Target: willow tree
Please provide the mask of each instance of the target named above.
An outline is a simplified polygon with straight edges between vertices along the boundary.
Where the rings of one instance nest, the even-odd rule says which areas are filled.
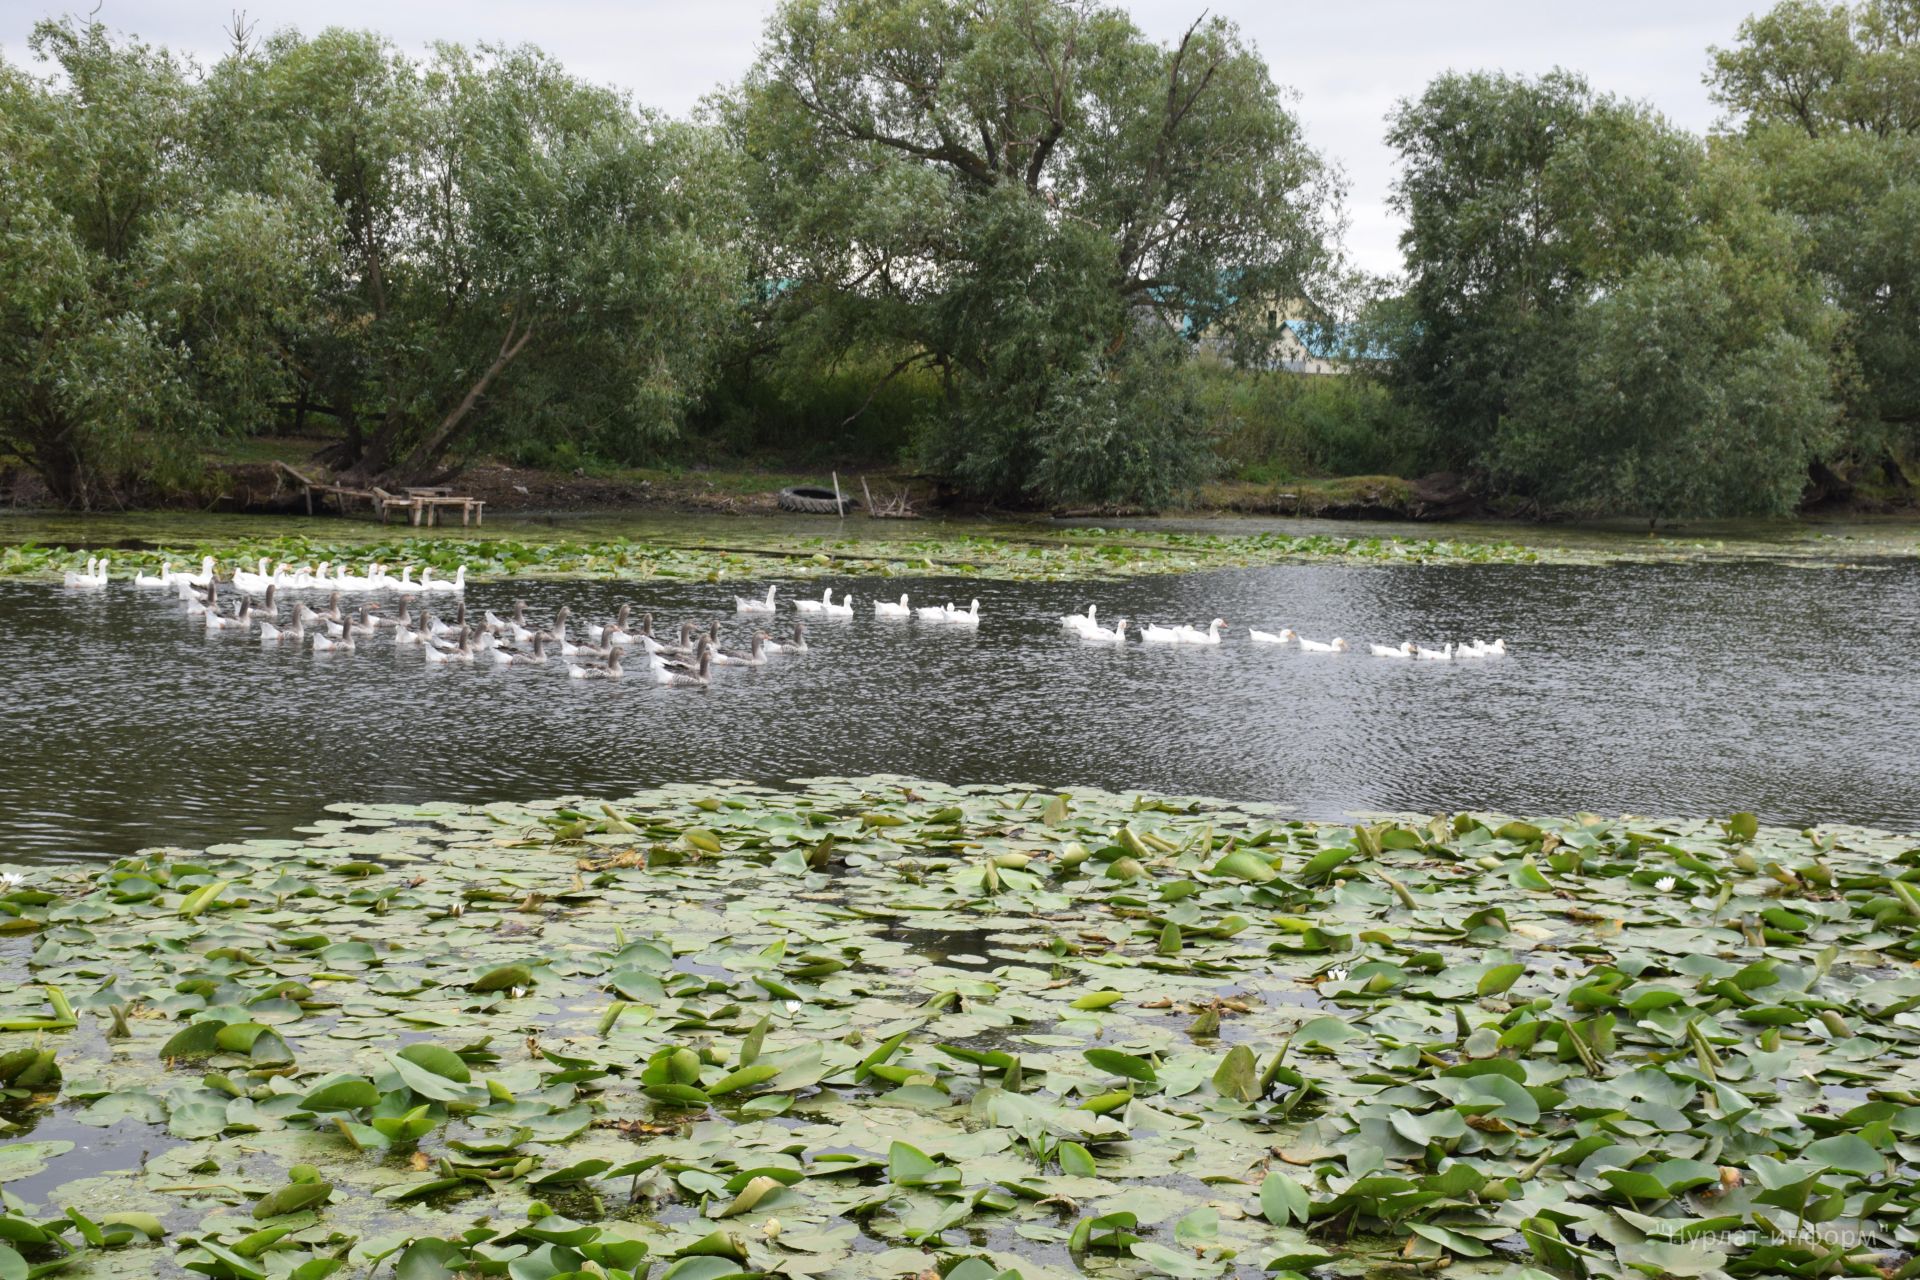
[[[1339,196],[1335,178],[1309,146],[1262,59],[1224,19],[1201,19],[1170,45],[1148,40],[1120,9],[1058,0],[786,0],[769,20],[760,57],[729,106],[727,118],[746,161],[765,304],[762,333],[776,333],[791,359],[823,360],[861,342],[890,351],[896,371],[931,365],[945,377],[948,413],[927,442],[931,462],[973,490],[999,499],[1159,499],[1191,477],[1200,456],[1196,411],[1168,380],[1180,377],[1179,345],[1207,332],[1229,342],[1253,342],[1249,301],[1309,297],[1329,264]],[[1121,464],[1089,469],[1070,460],[1094,454]]]
[[[0,450],[21,458],[42,476],[56,500],[76,506],[119,505],[150,483],[188,485],[197,473],[201,447],[221,434],[255,428],[285,389],[284,370],[272,352],[272,335],[305,306],[309,283],[305,264],[325,225],[322,210],[294,193],[271,194],[226,186],[208,170],[202,136],[204,98],[192,68],[160,49],[115,37],[100,24],[67,21],[37,26],[29,47],[58,72],[45,78],[0,62]]]
[[[1848,450],[1861,462],[1887,461],[1920,488],[1920,4],[1912,0],[1873,0],[1842,6],[1790,0],[1742,22],[1734,46],[1714,50],[1708,84],[1739,130],[1733,141],[1748,151],[1766,183],[1773,204],[1807,231],[1808,263],[1845,316],[1841,348],[1855,375],[1847,380]]]
[[[543,435],[589,437],[609,451],[673,435],[685,405],[699,392],[711,341],[738,301],[743,276],[733,246],[733,204],[708,134],[634,109],[620,94],[579,81],[537,50],[440,46],[425,62],[408,58],[374,35],[333,29],[311,39],[283,33],[226,73],[235,145],[293,157],[319,175],[338,213],[318,317],[286,353],[299,378],[302,410],[334,415],[343,430],[335,461],[369,478],[431,476],[483,440],[512,443]]]
[[[1388,137],[1403,162],[1394,196],[1409,225],[1402,237],[1409,279],[1394,384],[1444,450],[1438,462],[1480,468],[1502,486],[1557,508],[1665,517],[1778,513],[1792,508],[1814,457],[1830,442],[1833,408],[1827,362],[1832,316],[1804,262],[1803,236],[1759,198],[1759,180],[1743,156],[1720,155],[1641,105],[1593,92],[1579,76],[1559,71],[1539,78],[1449,72],[1395,110]]]

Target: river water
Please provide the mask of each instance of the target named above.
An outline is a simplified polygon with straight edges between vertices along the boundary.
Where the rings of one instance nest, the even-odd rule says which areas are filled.
[[[670,780],[890,772],[960,782],[1080,784],[1282,802],[1319,817],[1378,810],[1707,815],[1751,808],[1768,821],[1920,828],[1920,563],[1910,559],[1836,570],[1765,560],[1617,566],[1288,567],[1071,585],[903,579],[887,585],[922,602],[981,599],[978,632],[873,618],[873,581],[847,582],[860,601],[856,618],[811,627],[812,651],[755,669],[720,670],[710,692],[567,680],[564,669],[432,666],[381,638],[348,658],[271,647],[191,623],[171,593],[0,583],[0,862],[111,856],[152,844],[194,846],[247,835],[284,834],[335,801],[489,800],[622,792]],[[520,596],[539,618],[563,602],[579,617],[601,617],[629,599],[663,624],[719,616],[738,639],[732,584],[520,582],[474,585],[468,606],[503,609]],[[1104,616],[1234,624],[1220,648],[1084,647],[1054,621],[1095,601]],[[1506,659],[1426,664],[1368,657],[1367,641],[1442,640],[1504,636]],[[1246,625],[1349,639],[1358,651],[1333,657],[1249,644]]]

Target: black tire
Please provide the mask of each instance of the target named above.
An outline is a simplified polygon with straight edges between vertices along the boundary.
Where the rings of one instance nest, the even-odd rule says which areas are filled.
[[[803,513],[837,515],[842,509],[853,510],[860,504],[854,499],[843,495],[837,500],[833,490],[809,487],[790,487],[780,491],[777,498],[777,505],[784,510]]]

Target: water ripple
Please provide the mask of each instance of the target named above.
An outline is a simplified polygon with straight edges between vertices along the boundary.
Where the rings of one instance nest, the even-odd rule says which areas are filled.
[[[36,584],[0,584],[1,807],[0,859],[97,856],[291,830],[334,801],[482,800],[621,791],[678,779],[723,776],[763,780],[890,770],[962,783],[1019,779],[1287,802],[1314,816],[1378,809],[1714,814],[1751,807],[1773,822],[1847,821],[1907,829],[1920,826],[1911,744],[1920,738],[1911,637],[1920,632],[1920,565],[1823,572],[1751,562],[1613,567],[1290,567],[1089,585],[900,581],[917,600],[980,599],[986,620],[977,633],[872,618],[870,583],[854,582],[860,616],[809,628],[815,651],[756,670],[721,670],[711,692],[568,681],[562,670],[432,667],[382,641],[349,657],[273,648],[192,625],[171,597],[123,588],[88,595]],[[520,595],[540,617],[562,602],[593,618],[632,598],[664,623],[730,608],[735,585],[521,582],[471,588],[470,608],[504,608]],[[1235,625],[1220,649],[1082,647],[1053,622],[1097,599],[1104,615],[1202,623],[1217,613]],[[1370,659],[1367,640],[1427,643],[1503,634],[1515,652],[1505,660],[1432,664]],[[1245,643],[1247,624],[1352,640],[1361,652],[1329,657]]]

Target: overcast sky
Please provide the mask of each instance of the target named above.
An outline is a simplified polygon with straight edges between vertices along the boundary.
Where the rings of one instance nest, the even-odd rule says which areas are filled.
[[[1535,74],[1558,66],[1579,70],[1598,88],[1649,101],[1680,126],[1703,132],[1715,118],[1701,81],[1709,45],[1731,43],[1739,21],[1760,6],[1750,0],[1614,0],[1607,4],[1553,0],[1394,0],[1213,0],[1209,9],[1235,20],[1265,55],[1277,81],[1299,90],[1298,106],[1313,144],[1345,170],[1351,185],[1349,251],[1358,265],[1378,273],[1397,270],[1399,225],[1387,206],[1394,160],[1382,141],[1384,115],[1444,69],[1494,69]],[[230,9],[243,6],[264,31],[290,25],[309,31],[329,24],[376,28],[414,51],[437,39],[537,43],[588,79],[626,87],[643,103],[680,113],[717,85],[735,79],[751,59],[772,0],[468,0],[461,2],[366,0],[236,0],[232,5],[181,0],[101,0],[99,16],[110,25],[204,58],[219,54]],[[1133,0],[1127,6],[1149,35],[1174,39],[1204,0]],[[28,0],[0,0],[0,47],[11,61],[26,59],[25,37],[35,19],[55,10]]]

